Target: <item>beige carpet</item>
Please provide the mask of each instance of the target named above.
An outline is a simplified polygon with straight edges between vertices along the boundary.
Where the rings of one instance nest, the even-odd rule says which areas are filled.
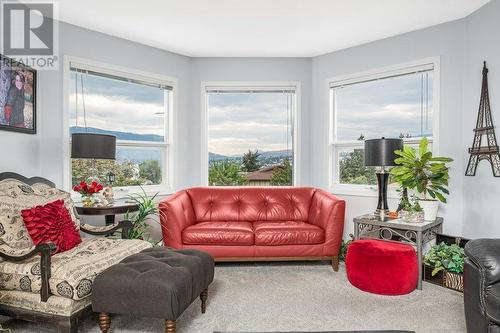
[[[329,263],[279,263],[275,264],[217,264],[215,280],[209,290],[207,314],[201,315],[199,301],[193,303],[179,319],[177,328],[179,333],[211,333],[215,331],[309,331],[348,330],[412,330],[418,333],[458,333],[465,332],[462,294],[440,287],[425,283],[422,291],[416,291],[406,296],[382,296],[365,293],[351,286],[347,280],[343,265],[338,273],[333,272]],[[112,332],[163,332],[163,320],[157,319],[135,318],[115,315],[112,319]],[[54,328],[9,320],[4,323],[15,332],[54,332]],[[99,333],[95,318],[86,318],[79,329],[80,333]]]

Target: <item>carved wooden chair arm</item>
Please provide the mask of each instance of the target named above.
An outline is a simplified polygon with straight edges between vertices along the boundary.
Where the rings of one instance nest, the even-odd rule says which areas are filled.
[[[129,231],[133,225],[131,221],[127,220],[123,220],[111,225],[105,226],[95,226],[87,224],[81,224],[80,229],[81,231],[91,235],[104,235],[102,236],[113,234],[116,230],[122,229],[122,239],[128,239]]]
[[[40,294],[42,302],[46,302],[50,295],[50,291],[49,280],[51,276],[51,256],[52,252],[56,250],[56,245],[51,242],[37,244],[30,252],[18,256],[5,253],[0,251],[0,257],[8,261],[19,262],[35,256],[41,254],[40,260],[41,280],[41,289]]]

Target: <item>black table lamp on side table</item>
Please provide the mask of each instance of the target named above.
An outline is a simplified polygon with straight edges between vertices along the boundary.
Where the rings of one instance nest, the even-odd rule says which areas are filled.
[[[403,149],[403,139],[387,139],[383,137],[380,139],[365,140],[365,147],[364,151],[365,155],[364,161],[366,166],[371,166],[380,167],[377,169],[378,195],[378,204],[375,214],[379,215],[383,215],[389,212],[387,200],[387,190],[389,174],[387,167],[396,165],[394,161],[398,156],[393,151]]]

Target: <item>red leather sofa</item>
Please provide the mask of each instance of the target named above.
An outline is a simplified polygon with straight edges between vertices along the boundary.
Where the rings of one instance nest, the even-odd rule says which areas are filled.
[[[191,248],[208,252],[218,261],[261,261],[284,260],[332,260],[333,269],[338,270],[338,255],[343,234],[345,202],[331,194],[319,189],[300,187],[200,187],[180,191],[164,199],[160,204],[160,214],[164,245],[178,249]]]

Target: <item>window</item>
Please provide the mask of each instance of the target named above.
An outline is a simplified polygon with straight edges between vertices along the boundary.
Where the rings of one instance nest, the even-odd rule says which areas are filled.
[[[296,167],[294,146],[294,117],[296,110],[296,86],[284,87],[251,87],[221,86],[213,87],[205,86],[207,121],[207,176],[209,185],[222,185],[281,186],[294,184],[294,171]]]
[[[398,138],[403,138],[406,144],[415,146],[422,137],[427,137],[432,144],[434,138],[436,113],[435,103],[436,85],[436,62],[408,66],[401,66],[391,69],[359,75],[355,75],[332,81],[330,85],[331,121],[330,141],[331,151],[331,168],[332,188],[358,190],[377,183],[374,167],[364,167],[364,140],[383,137]]]
[[[75,62],[71,62],[69,69],[69,134],[85,132],[116,135],[117,139],[117,156],[115,161],[97,160],[93,170],[92,161],[75,159],[71,160],[71,181],[73,185],[95,174],[101,182],[107,183],[109,173],[115,174],[114,187],[149,186],[159,189],[166,188],[171,184],[171,150],[172,132],[171,128],[173,101],[173,82],[143,75],[122,72]]]

